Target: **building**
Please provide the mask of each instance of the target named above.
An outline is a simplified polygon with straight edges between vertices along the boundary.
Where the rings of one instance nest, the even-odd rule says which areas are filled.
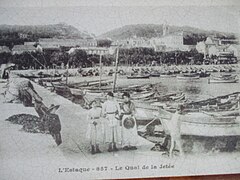
[[[239,61],[240,57],[240,45],[237,45],[233,44],[229,46],[228,45],[227,51],[231,52],[235,55],[233,56],[236,56]]]
[[[25,52],[36,52],[36,48],[32,45],[14,45],[14,47],[12,48],[12,52],[13,56],[15,54],[21,54]]]
[[[208,48],[208,55],[210,56],[214,55],[218,56],[222,53],[227,53],[228,52],[227,47],[228,49],[228,45],[216,46],[218,45],[214,45]]]
[[[6,46],[0,46],[0,53],[5,53],[3,52],[7,53],[10,53],[11,52],[9,48]]]
[[[33,45],[33,46],[37,44],[37,42],[24,42],[24,45]]]
[[[24,39],[28,38],[28,34],[24,33],[18,33],[19,38]]]
[[[196,46],[196,50],[200,53],[204,54],[204,57],[205,59],[208,54],[209,56],[209,48],[210,50],[210,54],[216,54],[218,50],[217,49],[218,44],[216,40],[215,42],[211,37],[206,37],[208,38],[204,41],[198,42]]]
[[[153,45],[154,51],[157,52],[165,52],[166,50],[166,45]]]
[[[51,45],[46,44],[40,45],[41,44],[37,45],[36,50],[36,51],[40,52],[44,52],[48,51],[49,52],[56,51],[60,51],[60,47],[53,45],[49,44]]]
[[[91,54],[102,55],[109,54],[109,50],[108,48],[100,47],[75,47],[77,48],[72,48],[67,52],[70,54],[74,52],[75,50],[80,49],[86,51],[87,54]]]
[[[183,43],[183,32],[174,32],[176,33],[167,34],[164,36],[152,38],[150,41],[151,41],[151,44],[153,47],[158,46],[166,46],[165,51],[174,51],[178,50],[183,51],[188,51],[189,49],[189,47]]]
[[[60,47],[69,47],[69,48],[78,46],[81,47],[96,47],[97,45],[97,41],[94,39],[66,39],[50,38],[40,38],[39,40],[39,44],[42,45],[46,45]]]

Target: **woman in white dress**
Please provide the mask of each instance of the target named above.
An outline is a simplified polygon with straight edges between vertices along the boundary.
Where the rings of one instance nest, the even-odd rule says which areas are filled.
[[[138,140],[137,127],[135,117],[134,118],[135,112],[135,107],[134,103],[130,100],[130,94],[126,92],[122,95],[124,101],[121,107],[122,111],[121,116],[122,114],[122,146],[124,150],[135,150],[138,148],[136,147]]]
[[[121,141],[120,127],[120,123],[118,119],[116,118],[117,114],[119,117],[120,113],[120,107],[117,101],[114,100],[114,97],[112,92],[108,92],[107,97],[107,101],[104,102],[102,106],[102,113],[104,118],[105,116],[106,120],[104,124],[104,138],[105,142],[109,144],[109,146],[108,151],[110,152],[114,151],[118,151],[116,144]]]
[[[92,104],[92,108],[89,111],[87,117],[88,124],[88,128],[86,136],[90,141],[91,151],[92,154],[99,153],[101,153],[99,146],[100,143],[104,141],[101,140],[103,140],[102,135],[103,137],[102,130],[102,123],[101,112],[102,110],[100,102],[97,100],[93,100],[91,104]]]

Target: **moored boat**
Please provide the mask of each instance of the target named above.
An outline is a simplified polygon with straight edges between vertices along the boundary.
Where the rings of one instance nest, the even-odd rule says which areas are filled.
[[[128,78],[126,79],[147,79],[151,76],[149,75],[131,75],[126,77]]]
[[[177,77],[177,79],[182,80],[195,80],[200,78],[199,74],[195,73],[181,73],[183,74],[179,74]]]

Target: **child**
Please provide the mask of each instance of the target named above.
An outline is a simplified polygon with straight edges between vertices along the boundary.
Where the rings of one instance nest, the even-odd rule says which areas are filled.
[[[100,149],[99,148],[99,144],[101,140],[101,131],[102,127],[101,118],[101,105],[99,100],[97,99],[91,102],[91,104],[92,108],[90,109],[88,113],[87,118],[89,124],[88,125],[87,135],[86,135],[88,139],[90,139],[91,150],[91,154],[100,153],[101,153]]]

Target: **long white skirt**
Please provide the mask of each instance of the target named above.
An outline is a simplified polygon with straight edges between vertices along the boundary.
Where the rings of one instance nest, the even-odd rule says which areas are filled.
[[[120,121],[115,118],[115,114],[108,114],[106,117],[105,121],[104,122],[104,142],[107,143],[115,142],[116,143],[121,143],[121,132]]]
[[[124,115],[122,119],[122,144],[123,148],[125,146],[137,146],[138,142],[138,140],[137,127],[135,118],[133,118],[135,122],[135,123],[134,127],[129,129],[125,128],[123,124],[126,119],[127,118],[131,116],[129,115]]]
[[[86,137],[90,142],[91,146],[92,145],[103,143],[103,124],[99,122],[99,121],[98,119],[98,123],[95,127],[95,125],[91,123],[88,124],[87,132],[86,133]]]

